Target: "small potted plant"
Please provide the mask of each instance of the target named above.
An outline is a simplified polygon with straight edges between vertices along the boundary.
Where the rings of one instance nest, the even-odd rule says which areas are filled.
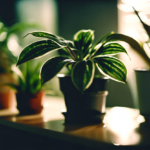
[[[8,46],[10,41],[10,37],[13,35],[16,35],[16,37],[18,33],[20,33],[26,29],[32,28],[36,28],[40,26],[39,25],[31,23],[17,23],[13,25],[10,27],[6,27],[4,23],[2,22],[0,22],[0,109],[7,109],[15,106],[15,96],[13,90],[9,89],[11,88],[5,85],[7,84],[4,83],[10,82],[14,83],[14,80],[11,68],[13,64],[15,64],[17,60],[17,58],[10,50]]]
[[[25,64],[20,66],[19,68],[15,66],[12,67],[12,69],[16,75],[16,82],[14,83],[7,83],[7,85],[11,87],[16,93],[17,108],[19,111],[19,115],[28,115],[41,113],[43,109],[43,105],[44,99],[45,91],[44,87],[41,86],[41,84],[39,76],[39,70],[41,63],[36,61],[30,61],[32,62],[28,62]]]
[[[10,51],[8,50],[7,45],[7,41],[6,39],[8,35],[7,34],[7,29],[3,23],[1,21],[0,23],[0,109],[8,109],[12,107],[12,103],[14,102],[13,97],[14,97],[14,93],[13,92],[8,86],[4,85],[7,82],[13,82],[13,78],[11,72],[11,64],[13,63],[13,59],[14,57]],[[10,59],[8,59],[9,57],[10,55]]]
[[[125,49],[119,44],[114,41],[124,41],[128,43],[135,48],[141,49],[140,45],[136,41],[130,37],[120,34],[116,34],[112,32],[108,34],[103,37],[97,42],[93,45],[94,37],[94,31],[89,29],[90,30],[81,30],[76,33],[73,38],[73,41],[66,40],[61,37],[55,35],[50,33],[44,32],[34,32],[28,33],[36,37],[40,37],[47,38],[46,40],[41,40],[33,43],[24,48],[20,55],[18,59],[17,66],[23,63],[53,51],[60,51],[62,55],[54,56],[45,62],[42,67],[40,72],[41,78],[41,83],[43,84],[51,79],[56,75],[66,66],[70,71],[69,75],[59,75],[60,83],[60,87],[65,97],[65,103],[67,108],[67,112],[64,112],[65,120],[66,123],[96,123],[102,121],[102,117],[105,113],[105,96],[107,95],[107,91],[105,83],[107,83],[107,79],[109,78],[119,82],[126,83],[126,79],[127,71],[125,66],[120,60],[112,56],[121,53],[127,53]],[[70,91],[73,90],[73,92]]]

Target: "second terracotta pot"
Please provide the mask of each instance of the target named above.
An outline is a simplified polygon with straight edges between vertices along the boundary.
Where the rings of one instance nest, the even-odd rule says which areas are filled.
[[[44,95],[46,94],[42,91],[39,92],[35,94],[23,93],[18,93],[16,94],[17,108],[19,110],[19,114],[22,115],[28,115],[41,113],[43,109]]]

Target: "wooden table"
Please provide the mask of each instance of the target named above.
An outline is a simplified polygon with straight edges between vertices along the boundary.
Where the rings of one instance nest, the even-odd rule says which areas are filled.
[[[136,109],[127,108],[123,107],[119,107],[107,108],[107,112],[105,117],[103,123],[99,124],[89,125],[74,125],[64,124],[64,118],[60,111],[65,108],[63,98],[51,97],[45,97],[45,105],[42,114],[25,116],[20,116],[16,115],[18,110],[1,110],[0,115],[0,150],[3,150],[2,147],[5,149],[15,149],[22,150],[27,149],[32,150],[43,149],[41,150],[50,149],[62,150],[65,149],[73,150],[84,149],[88,150],[99,149],[113,149],[122,148],[122,149],[127,147],[133,149],[150,148],[150,125],[145,122],[143,116],[139,115],[139,111]]]

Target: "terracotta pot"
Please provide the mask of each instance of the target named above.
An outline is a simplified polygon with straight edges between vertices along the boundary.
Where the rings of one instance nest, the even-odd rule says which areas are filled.
[[[4,92],[0,92],[0,109],[8,109],[16,106],[14,104],[15,98],[14,100],[15,95],[13,91],[11,90]]]
[[[38,114],[42,112],[43,108],[44,97],[45,93],[42,91],[39,92],[35,94],[23,93],[18,93],[16,94],[17,106],[18,111],[19,109],[19,114],[22,115]]]
[[[67,112],[63,112],[63,114],[65,117],[65,123],[81,124],[84,123],[101,123],[105,114],[105,109],[106,97],[108,93],[107,89],[107,85],[108,79],[96,78],[94,78],[94,80],[90,87],[86,90],[85,90],[84,94],[82,94],[76,89],[71,80],[71,78],[70,76],[60,77],[58,75],[60,83],[60,88],[64,95],[65,103],[67,110]]]
[[[10,74],[4,73],[0,73],[0,109],[7,109],[15,107],[14,108],[16,107],[15,93],[14,92],[9,86],[5,85],[7,83],[14,83],[13,76],[10,72]]]

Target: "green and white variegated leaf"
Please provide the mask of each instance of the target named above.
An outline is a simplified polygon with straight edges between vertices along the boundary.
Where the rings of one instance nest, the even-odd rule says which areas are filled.
[[[98,55],[115,55],[119,53],[126,53],[128,56],[127,52],[124,47],[117,43],[110,43],[106,45],[104,45],[99,49],[97,51],[95,55],[95,56]]]
[[[121,41],[125,42],[131,46],[135,51],[136,49],[136,51],[140,56],[141,54],[141,57],[145,60],[148,65],[149,65],[149,58],[146,53],[143,49],[138,42],[131,37],[121,34],[114,34],[107,36],[108,37],[104,40],[106,41],[102,43],[104,44],[110,42],[117,41]]]
[[[92,45],[94,38],[94,31],[92,30],[81,30],[77,32],[74,36],[74,44],[76,49],[80,50],[83,55],[83,58],[86,54],[87,53],[88,55],[88,51],[89,49]]]
[[[103,45],[109,42],[118,41],[122,41],[127,43],[132,47],[137,50],[142,51],[140,50],[144,51],[143,50],[141,47],[138,42],[131,37],[121,34],[113,34],[109,35],[106,37],[104,43],[103,41]]]
[[[30,34],[36,37],[38,37],[47,38],[56,42],[62,46],[66,46],[73,47],[73,42],[68,40],[66,40],[62,38],[51,33],[45,32],[41,32],[43,31],[39,32],[34,32],[28,33],[28,34],[23,37],[25,37]]]
[[[35,42],[24,48],[20,55],[18,60],[17,65],[19,65],[23,63],[33,59],[36,58],[37,58],[45,54],[53,51],[56,50],[63,48],[62,46],[61,46],[57,43],[51,40],[43,40],[41,41]]]
[[[97,43],[93,49],[92,50],[91,55],[94,56],[97,50],[104,45],[111,42],[117,41],[121,41],[125,42],[130,45],[130,46],[136,50],[145,57],[147,57],[141,46],[140,46],[138,42],[131,37],[121,34],[116,34],[110,33],[112,34],[109,34],[103,38],[103,39],[100,44],[98,41]]]
[[[101,73],[103,73],[105,75],[109,76],[111,79],[125,83],[126,83],[126,80],[127,70],[124,64],[118,59],[114,57],[104,56],[103,57],[95,58],[96,64]]]
[[[62,70],[63,67],[70,63],[74,63],[72,61],[72,59],[68,59],[64,57],[60,56],[56,57],[54,57],[45,62],[46,63],[42,66],[41,73],[41,83],[43,84],[51,79],[58,73]]]
[[[72,69],[71,75],[72,79],[73,82],[77,89],[82,93],[83,93],[83,91],[89,87],[93,81],[94,76],[95,72],[95,66],[93,60],[88,60],[86,61],[81,61],[76,63]]]
[[[69,40],[65,40],[63,41],[64,45],[65,45],[71,48],[74,48],[74,43],[71,41]]]
[[[41,32],[37,31],[38,32],[34,31],[36,32],[31,32],[25,35],[24,37],[28,36],[30,34],[36,37],[39,37],[48,38],[55,41],[57,39],[59,39],[59,37],[53,34],[46,32],[39,31]],[[58,42],[59,44],[59,41]]]

